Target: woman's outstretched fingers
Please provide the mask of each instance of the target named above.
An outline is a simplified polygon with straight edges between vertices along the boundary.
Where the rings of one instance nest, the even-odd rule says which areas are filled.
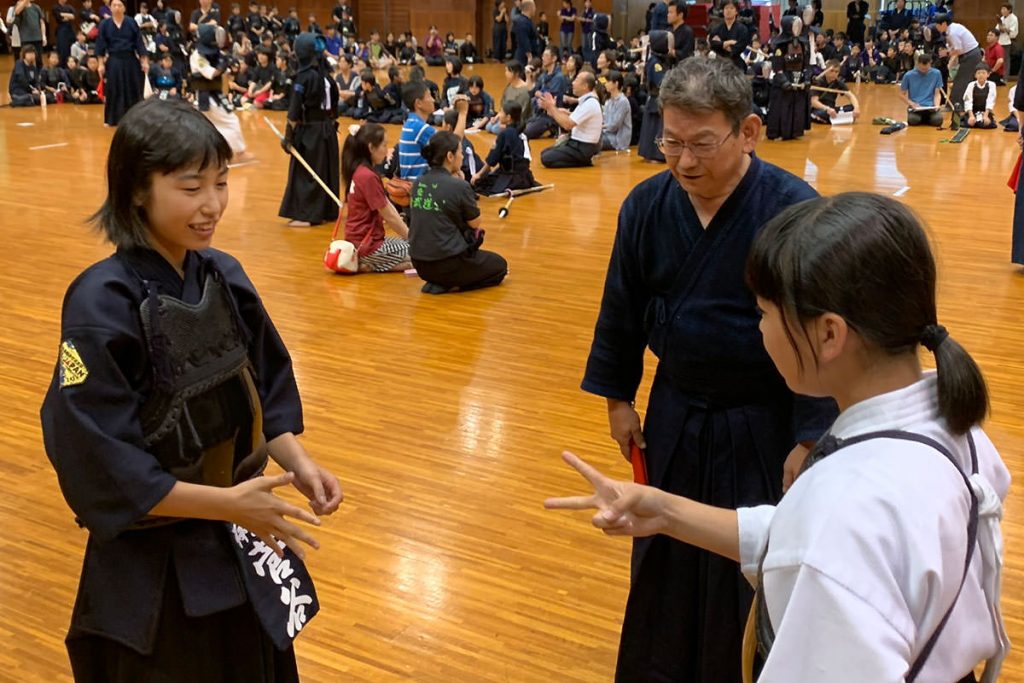
[[[546,499],[543,506],[548,509],[559,509],[574,510],[591,509],[597,507],[597,502],[595,496],[592,495],[588,496],[578,496],[554,498]]]
[[[563,460],[575,469],[596,489],[605,481],[606,477],[596,469],[571,452],[565,450],[562,454]]]

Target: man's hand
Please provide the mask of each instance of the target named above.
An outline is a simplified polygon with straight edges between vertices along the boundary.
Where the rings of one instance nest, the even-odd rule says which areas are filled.
[[[626,460],[630,461],[630,445],[631,441],[642,449],[646,449],[646,442],[642,430],[640,417],[634,408],[629,402],[612,399],[608,399],[608,407],[610,434],[614,441],[619,445],[620,451]]]
[[[549,113],[556,107],[556,101],[553,95],[548,92],[539,93],[538,99],[538,103],[541,109]]]
[[[826,108],[826,110],[830,118],[834,118],[838,115],[838,111],[833,108]]]
[[[973,127],[975,125],[976,121],[976,120],[973,114],[968,115],[968,125]]]

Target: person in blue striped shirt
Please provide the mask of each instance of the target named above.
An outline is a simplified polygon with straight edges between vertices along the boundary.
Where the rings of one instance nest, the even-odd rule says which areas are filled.
[[[398,146],[400,175],[402,179],[414,180],[428,170],[428,164],[422,153],[423,149],[437,130],[426,122],[436,109],[435,101],[428,87],[421,81],[411,81],[403,87],[403,101],[410,112],[403,125]],[[455,97],[453,103],[458,114],[458,120],[453,133],[461,138],[465,131],[468,108],[468,99],[463,95]]]

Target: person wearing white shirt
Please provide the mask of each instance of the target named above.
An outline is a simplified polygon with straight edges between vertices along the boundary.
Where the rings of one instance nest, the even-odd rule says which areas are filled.
[[[998,36],[998,43],[1003,47],[1006,64],[1004,71],[1005,76],[1009,76],[1016,72],[1013,67],[1017,66],[1020,51],[1015,43],[1019,33],[1019,21],[1014,13],[1012,3],[1003,3],[1000,8],[1000,17],[995,29]]]
[[[13,4],[8,10],[6,18],[6,22],[9,27],[12,52],[14,60],[17,61],[20,57],[21,42],[18,27],[15,21],[15,7]]]
[[[588,71],[581,71],[572,82],[573,94],[579,99],[575,110],[570,114],[567,110],[558,108],[554,97],[549,93],[543,93],[538,98],[539,105],[562,128],[569,131],[568,139],[544,150],[541,155],[541,164],[548,168],[566,168],[592,166],[592,158],[600,152],[602,136],[603,115],[600,103],[594,91],[596,84],[595,76]]]
[[[766,351],[793,392],[836,398],[842,414],[806,457],[803,468],[778,505],[729,510],[707,506],[645,485],[609,479],[570,452],[562,456],[594,486],[593,495],[548,499],[548,509],[598,509],[591,522],[609,535],[648,536],[661,533],[737,560],[758,591],[745,640],[744,666],[749,670],[758,645],[766,652],[758,683],[974,682],[973,667],[986,661],[985,682],[995,681],[1009,645],[999,607],[1002,540],[999,523],[1011,476],[991,441],[978,425],[988,413],[988,388],[973,358],[936,322],[935,263],[924,229],[908,208],[892,198],[860,192],[809,199],[782,212],[762,229],[751,248],[746,275],[762,315],[760,327]],[[921,344],[935,356],[938,372],[923,372],[917,353]],[[848,296],[849,282],[858,282],[858,296]]]
[[[983,56],[978,40],[965,26],[951,21],[947,14],[937,14],[934,21],[936,29],[945,35],[947,45],[949,49],[949,66],[959,65],[957,74],[953,82],[950,95],[952,102],[960,102],[967,87],[973,78],[978,64],[982,62]]]
[[[963,102],[965,111],[967,115],[967,126],[972,127],[991,129],[997,128],[994,116],[994,110],[996,99],[996,84],[988,80],[989,70],[984,64],[976,69],[976,80],[969,83],[965,92]]]
[[[998,43],[1007,49],[1012,46],[1018,35],[1019,29],[1019,24],[1018,19],[1014,13],[1012,4],[1008,3],[1003,3],[1000,8],[1000,18],[995,28],[999,36]]]

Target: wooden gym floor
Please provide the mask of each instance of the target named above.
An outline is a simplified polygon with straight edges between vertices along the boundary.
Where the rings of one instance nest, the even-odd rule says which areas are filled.
[[[309,559],[324,609],[298,641],[300,669],[306,681],[610,681],[628,578],[628,541],[605,538],[586,524],[586,517],[544,512],[545,496],[583,490],[582,481],[559,462],[559,451],[570,448],[624,478],[630,473],[608,437],[604,402],[579,390],[620,203],[635,183],[663,169],[631,155],[604,155],[593,169],[550,171],[535,166],[537,178],[556,189],[516,201],[507,220],[497,220],[498,201],[483,200],[488,247],[508,257],[512,275],[499,289],[452,296],[421,296],[420,281],[399,274],[340,277],[325,272],[320,262],[331,228],[288,229],[276,215],[288,162],[257,113],[242,113],[242,129],[259,162],[230,172],[231,201],[214,244],[240,257],[293,354],[306,411],[305,446],[343,481],[348,501],[318,532],[323,548]],[[63,640],[73,602],[86,534],[75,526],[42,448],[37,412],[56,360],[62,294],[79,271],[110,252],[83,223],[103,199],[105,158],[112,131],[102,127],[102,108],[64,105],[40,109],[0,109],[0,223],[4,245],[0,258],[0,451],[0,681],[70,681]],[[1024,360],[1024,274],[1008,262],[1013,198],[1005,183],[1017,153],[1015,136],[998,131],[973,131],[963,145],[939,144],[950,133],[925,127],[881,137],[869,118],[902,114],[894,86],[859,86],[865,121],[834,130],[818,126],[801,141],[760,143],[758,154],[810,181],[822,194],[857,189],[900,196],[930,223],[941,268],[940,320],[980,360],[993,392],[993,414],[986,426],[1018,480],[1007,504],[1004,611],[1012,639],[1024,644],[1024,515],[1018,495],[1024,470]],[[1024,649],[1012,653],[1002,680],[1024,681]],[[477,66],[491,93],[500,94],[501,69]],[[485,134],[471,138],[484,156],[493,138]],[[999,89],[999,117],[1006,113],[1006,88]],[[4,57],[0,82],[6,83],[11,61]],[[638,395],[642,410],[648,385]]]

